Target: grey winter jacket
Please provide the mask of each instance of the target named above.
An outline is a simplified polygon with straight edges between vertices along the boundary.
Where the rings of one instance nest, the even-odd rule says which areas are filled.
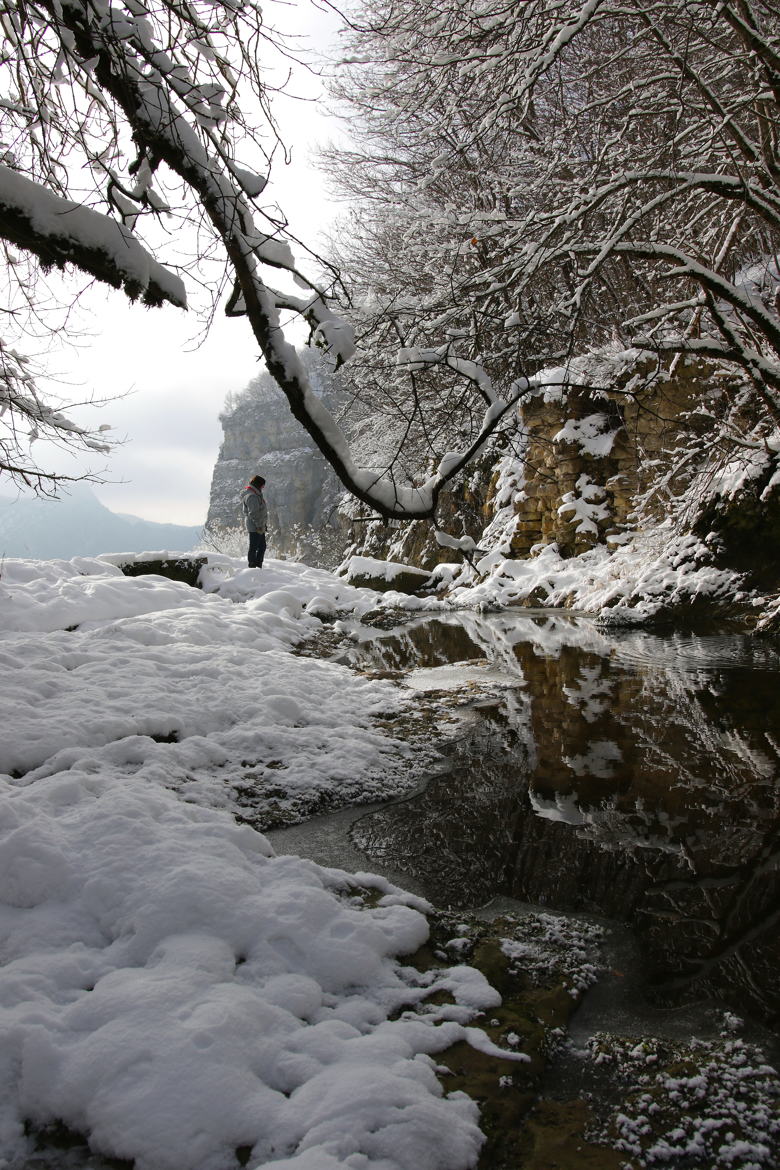
[[[242,502],[247,532],[265,533],[267,528],[267,506],[262,493],[251,485],[246,487],[242,495]]]

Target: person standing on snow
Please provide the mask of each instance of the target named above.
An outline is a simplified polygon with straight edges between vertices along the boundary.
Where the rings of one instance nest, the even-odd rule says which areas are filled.
[[[248,568],[262,568],[266,548],[267,508],[262,492],[266,480],[261,475],[254,475],[242,493],[242,506],[249,538],[248,559]]]

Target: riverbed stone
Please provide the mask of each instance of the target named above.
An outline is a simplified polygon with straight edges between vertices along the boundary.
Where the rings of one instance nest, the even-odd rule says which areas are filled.
[[[583,1137],[592,1127],[592,1115],[587,1103],[582,1097],[571,1100],[539,1100],[527,1117],[518,1143],[519,1165],[525,1170],[624,1170],[625,1160],[623,1153],[603,1143],[593,1143]]]
[[[551,921],[546,915],[502,916],[490,921],[470,913],[434,911],[429,917],[431,932],[429,942],[407,961],[424,972],[448,962],[465,962],[480,970],[501,995],[501,1004],[477,1022],[496,1046],[509,1053],[523,1052],[529,1059],[521,1061],[481,1052],[462,1040],[437,1056],[444,1091],[464,1091],[480,1105],[480,1124],[487,1138],[478,1163],[479,1170],[515,1170],[519,1165],[552,1170],[553,1162],[519,1160],[521,1153],[538,1144],[540,1139],[529,1140],[527,1126],[536,1109],[542,1078],[549,1059],[566,1030],[581,997],[576,971],[569,964],[573,934],[564,938],[566,928],[561,924],[562,945],[559,951],[554,943],[545,943]],[[589,1151],[590,1160],[561,1162],[559,1166],[582,1170],[592,1167],[618,1170],[620,1162],[613,1159],[614,1150],[587,1142],[583,1128],[573,1133],[570,1121],[566,1130],[566,1143]],[[527,964],[506,954],[506,946],[535,955]],[[562,1129],[555,1138],[548,1135],[542,1146],[561,1145]],[[596,947],[598,934],[583,926],[590,945]]]

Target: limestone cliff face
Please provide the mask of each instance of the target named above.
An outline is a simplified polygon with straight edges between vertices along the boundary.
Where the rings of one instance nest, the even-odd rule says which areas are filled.
[[[230,552],[239,549],[243,537],[238,534],[243,526],[240,502],[241,491],[252,475],[260,474],[266,478],[265,494],[269,518],[268,545],[276,555],[301,557],[311,564],[334,563],[328,546],[336,539],[335,520],[337,503],[343,488],[309,436],[292,415],[286,399],[269,374],[262,374],[239,394],[229,400],[220,418],[224,436],[213,474],[206,529],[215,543],[227,543]],[[339,390],[332,377],[307,350],[303,355],[315,391],[331,406]]]

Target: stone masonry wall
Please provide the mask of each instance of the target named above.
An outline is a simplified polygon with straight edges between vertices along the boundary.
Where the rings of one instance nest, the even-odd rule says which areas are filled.
[[[674,452],[692,426],[689,418],[684,433],[680,421],[704,396],[722,392],[722,375],[704,362],[680,363],[673,376],[663,375],[649,380],[651,365],[646,361],[625,372],[612,389],[595,391],[580,387],[569,388],[564,396],[546,400],[541,394],[522,406],[521,419],[527,435],[525,485],[516,503],[517,523],[511,551],[518,558],[527,557],[535,546],[556,542],[563,555],[576,555],[599,543],[619,543],[624,532],[631,526],[637,500],[657,479],[660,467],[674,467]],[[668,485],[674,489],[677,479],[672,475]],[[656,512],[661,510],[660,496],[655,506]]]

